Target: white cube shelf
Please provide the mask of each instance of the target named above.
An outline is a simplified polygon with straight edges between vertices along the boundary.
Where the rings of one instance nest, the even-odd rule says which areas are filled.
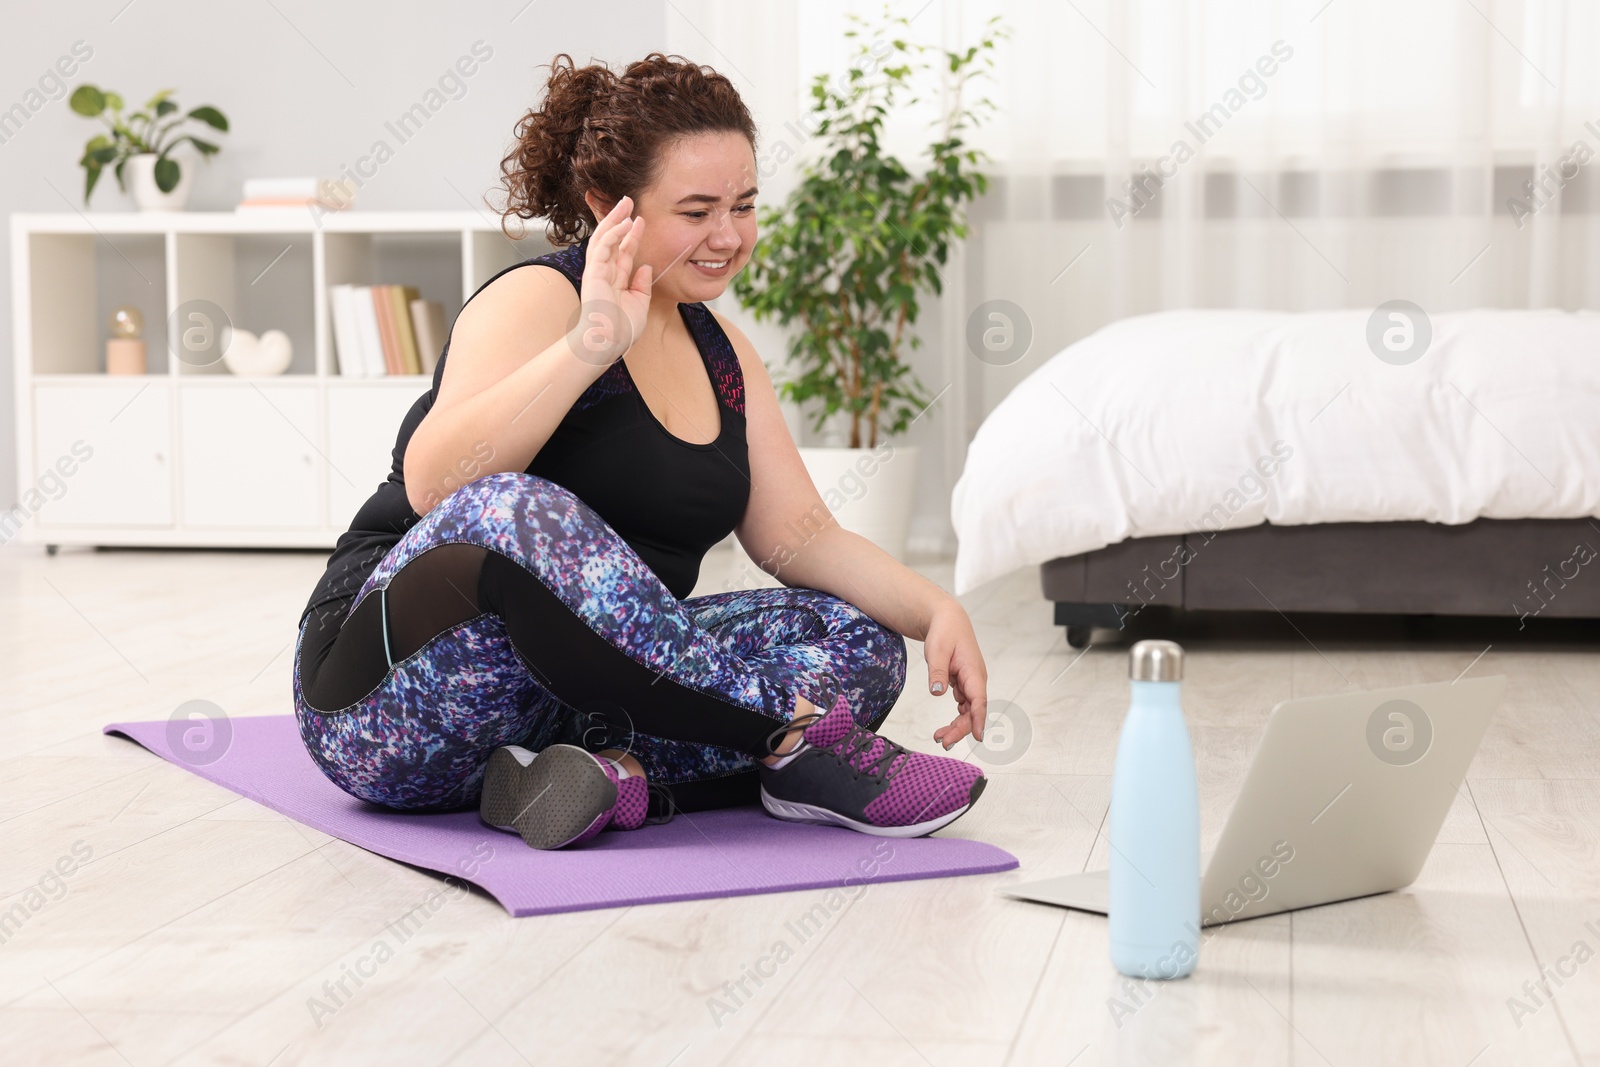
[[[335,213],[314,221],[304,212],[147,212],[11,216],[18,507],[0,514],[0,540],[79,545],[329,548],[390,470],[394,440],[404,415],[431,384],[431,375],[352,377],[339,374],[327,293],[331,284],[404,284],[445,305],[447,329],[470,294],[505,266],[549,251],[539,219],[527,223],[528,237],[514,244],[500,232],[497,217],[468,211]],[[200,298],[221,306],[235,326],[258,334],[276,327],[289,335],[296,353],[286,374],[268,377],[235,377],[221,361],[203,366],[181,360],[167,342],[168,324],[183,303]],[[107,375],[104,367],[109,314],[124,303],[141,308],[148,361],[144,375]]]

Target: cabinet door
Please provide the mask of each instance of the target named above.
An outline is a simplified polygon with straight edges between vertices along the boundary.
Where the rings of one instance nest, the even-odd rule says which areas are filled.
[[[346,530],[358,509],[390,474],[393,450],[403,419],[422,394],[411,389],[382,386],[360,387],[333,386],[328,390],[329,524],[340,531]]]
[[[128,526],[169,526],[173,523],[169,386],[165,383],[134,382],[124,385],[37,385],[34,389],[35,452],[31,484],[21,488],[27,505],[31,488],[43,496],[37,513],[40,527],[95,525]]]
[[[186,526],[287,529],[315,528],[321,525],[320,476],[321,465],[316,388],[312,384],[230,383],[223,385],[180,385],[182,520]]]

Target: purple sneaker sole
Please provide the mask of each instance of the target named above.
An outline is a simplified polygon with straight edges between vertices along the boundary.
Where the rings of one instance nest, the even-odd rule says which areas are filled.
[[[933,818],[910,824],[884,826],[855,819],[820,806],[778,799],[767,792],[765,785],[761,789],[762,805],[771,815],[789,821],[841,826],[867,834],[886,837],[907,838],[923,836],[949,825],[969,810],[984,790],[988,778],[980,777],[972,784],[965,803],[958,808]]]

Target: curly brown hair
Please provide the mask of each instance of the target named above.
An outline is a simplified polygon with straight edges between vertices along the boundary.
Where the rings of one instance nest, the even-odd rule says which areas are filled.
[[[758,139],[755,123],[733,84],[721,73],[678,56],[654,52],[628,65],[620,77],[600,63],[576,68],[570,55],[561,52],[554,58],[542,106],[528,111],[516,124],[516,143],[501,163],[502,183],[509,193],[502,217],[502,231],[511,216],[547,219],[546,237],[553,246],[573,245],[592,233],[598,222],[584,199],[585,190],[596,190],[613,203],[625,195],[635,198],[658,178],[664,148],[687,134],[729,131],[746,135],[754,151]]]

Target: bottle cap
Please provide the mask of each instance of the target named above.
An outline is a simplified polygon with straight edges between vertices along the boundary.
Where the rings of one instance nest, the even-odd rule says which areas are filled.
[[[1180,681],[1183,674],[1183,648],[1176,643],[1168,640],[1140,640],[1130,648],[1129,669],[1129,679],[1143,681]]]

